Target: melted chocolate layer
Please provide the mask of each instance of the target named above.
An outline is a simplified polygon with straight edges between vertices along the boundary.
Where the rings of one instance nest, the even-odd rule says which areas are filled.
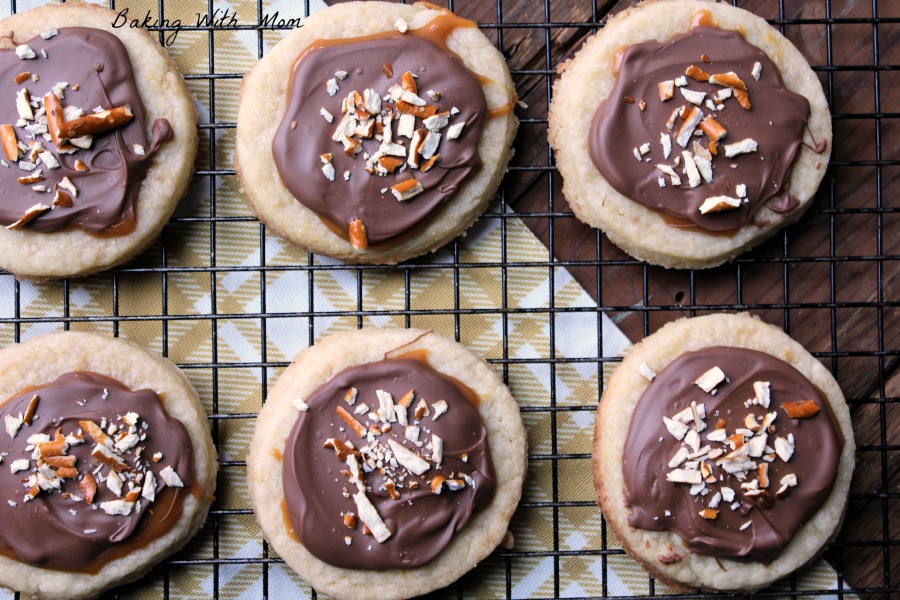
[[[168,532],[181,515],[185,497],[195,486],[192,443],[182,423],[167,415],[158,395],[150,390],[131,391],[117,380],[91,372],[74,372],[62,376],[52,383],[20,392],[0,408],[0,421],[25,413],[34,395],[40,397],[32,425],[23,424],[13,440],[7,433],[0,434],[0,451],[4,456],[0,477],[0,522],[0,553],[35,566],[66,571],[95,573],[110,561],[145,545]],[[26,481],[36,467],[27,439],[34,434],[47,434],[52,440],[58,428],[65,437],[82,429],[79,421],[89,420],[99,424],[102,418],[121,427],[124,423],[117,418],[129,412],[137,413],[148,429],[137,428],[147,435],[132,451],[125,453],[125,462],[131,469],[139,463],[156,476],[156,499],[152,504],[141,498],[142,508],[128,516],[108,515],[99,504],[116,499],[116,495],[99,479],[110,471],[105,465],[96,475],[98,490],[92,505],[61,495],[67,493],[83,496],[76,479],[63,479],[60,490],[42,491],[31,501],[23,501],[30,487]],[[99,464],[91,454],[95,444],[86,433],[84,443],[70,446],[65,454],[77,457],[75,467],[82,478],[85,473],[93,473]],[[170,465],[183,481],[184,487],[165,487],[158,473]],[[12,474],[10,466],[19,459],[30,460],[28,469]],[[140,459],[133,455],[136,447],[144,447]],[[162,460],[153,462],[151,457],[157,452],[162,452]]]
[[[781,194],[800,146],[810,110],[805,98],[786,89],[776,66],[763,52],[746,42],[738,32],[709,27],[697,27],[664,43],[652,41],[634,45],[625,50],[614,89],[594,114],[589,137],[590,156],[595,166],[617,191],[649,208],[664,212],[708,231],[728,231],[749,223],[766,201]],[[712,157],[713,181],[691,188],[684,173],[682,151],[692,149],[692,142],[685,149],[673,139],[683,121],[680,117],[671,131],[665,126],[673,111],[681,106],[692,107],[676,86],[673,99],[659,101],[658,84],[681,77],[692,64],[711,74],[735,72],[746,85],[751,105],[750,111],[742,108],[734,97],[721,101],[725,109],[712,111],[705,104],[697,108],[724,126],[728,133],[718,143],[718,155]],[[731,210],[701,214],[698,209],[708,197],[724,195],[737,198],[736,187],[744,183],[748,201]],[[758,142],[758,151],[726,158],[723,146],[751,138]],[[685,89],[703,92],[709,100],[725,88],[688,77]],[[656,168],[657,164],[670,165],[680,177],[683,184],[675,187],[669,177]],[[666,160],[660,140],[661,132],[672,136],[672,153]],[[650,143],[650,151],[637,161],[631,149]],[[760,80],[756,81],[751,74],[755,61],[762,65]],[[710,140],[704,136],[690,138],[706,147]],[[646,101],[646,110],[640,110],[640,99]],[[660,176],[665,180],[665,188],[658,185]],[[708,55],[710,62],[701,61],[701,55]],[[633,97],[634,103],[625,102],[625,97]],[[673,162],[677,156],[681,161],[678,166]]]
[[[13,49],[0,50],[0,78],[5,100],[0,103],[0,123],[16,124],[19,119],[15,99],[18,89],[27,89],[32,100],[42,107],[42,98],[59,82],[68,83],[61,105],[81,108],[88,115],[98,106],[105,109],[129,105],[134,117],[130,122],[116,130],[94,136],[92,146],[72,154],[59,154],[55,143],[39,134],[34,136],[22,127],[14,127],[18,140],[27,144],[35,137],[59,161],[60,168],[50,169],[44,164],[37,165],[46,179],[37,183],[46,186],[47,192],[34,191],[31,186],[17,183],[17,178],[30,175],[10,161],[10,168],[0,168],[0,224],[6,226],[16,222],[35,204],[52,205],[56,184],[67,176],[79,191],[70,208],[54,207],[26,225],[28,230],[51,233],[75,226],[93,235],[104,236],[124,235],[133,231],[135,220],[135,204],[153,155],[161,145],[173,137],[171,126],[166,119],[156,119],[152,126],[153,141],[148,141],[144,128],[144,108],[135,83],[133,67],[123,44],[115,35],[99,29],[74,27],[60,29],[59,34],[46,40],[39,35],[25,42],[37,54],[33,60],[20,60]],[[37,83],[30,78],[17,85],[13,79],[24,70],[39,76]],[[75,160],[81,160],[90,171],[83,173],[75,169]],[[136,154],[134,145],[143,146],[145,155]],[[41,50],[46,50],[47,58],[42,57]]]
[[[677,532],[693,552],[730,559],[769,562],[775,559],[791,540],[796,531],[816,513],[831,494],[844,441],[829,404],[814,385],[788,363],[758,351],[733,347],[711,347],[698,351],[685,353],[668,365],[647,388],[635,408],[624,450],[623,469],[626,487],[626,503],[632,510],[628,524],[639,529]],[[768,464],[768,493],[773,501],[772,507],[762,508],[751,497],[743,495],[741,484],[756,479],[757,473],[751,471],[743,481],[727,473],[712,460],[707,461],[717,482],[707,485],[709,494],[690,495],[691,485],[667,481],[668,463],[682,444],[667,431],[663,420],[690,406],[692,401],[705,405],[707,428],[700,433],[701,445],[725,449],[722,443],[706,441],[720,419],[726,422],[726,432],[730,436],[745,425],[744,418],[751,412],[759,422],[767,412],[776,412],[775,433],[768,433],[767,446],[774,447],[776,438],[793,434],[796,447],[788,463],[777,457],[771,463],[756,457],[754,462]],[[739,506],[733,510],[729,501],[721,500],[715,520],[703,519],[698,513],[707,507],[721,485],[732,488]],[[729,380],[719,385],[715,395],[708,394],[694,384],[695,380],[714,366],[720,367]],[[812,399],[822,410],[810,418],[790,419],[782,407],[784,403]],[[756,405],[746,408],[744,402],[756,396],[753,385],[757,381],[770,382],[771,402],[768,410]],[[782,478],[787,474],[795,474],[798,482],[783,499],[774,498]]]
[[[368,570],[415,567],[429,562],[445,548],[454,534],[464,528],[474,514],[491,502],[495,488],[495,480],[485,427],[478,413],[455,384],[419,361],[411,359],[392,359],[345,369],[317,390],[307,401],[309,409],[298,418],[285,446],[283,470],[285,499],[290,522],[303,545],[316,557],[333,566]],[[354,500],[343,495],[344,490],[352,496],[358,488],[339,472],[347,466],[332,449],[322,447],[325,440],[333,437],[361,448],[368,443],[353,433],[334,411],[341,405],[351,412],[363,402],[374,412],[379,406],[376,389],[391,393],[396,404],[411,388],[416,395],[409,410],[409,424],[421,426],[421,448],[404,439],[404,426],[393,422],[391,431],[376,437],[378,443],[387,446],[389,438],[429,459],[430,469],[420,476],[410,475],[403,481],[393,476],[400,497],[393,500],[383,485],[390,474],[365,473],[367,496],[393,535],[380,545],[372,536],[362,534],[362,522],[354,530],[344,526],[343,513],[358,513]],[[437,476],[462,478],[464,473],[475,482],[456,492],[445,488],[438,496],[427,483]],[[422,397],[429,406],[442,399],[449,405],[447,412],[434,421],[429,415],[418,422],[413,419],[414,407]],[[432,432],[444,440],[442,465],[438,468],[430,459]],[[357,388],[358,395],[354,406],[346,404],[343,397],[351,386]],[[366,414],[355,415],[362,424],[371,423]],[[346,545],[344,537],[351,536],[352,544]],[[418,489],[410,489],[413,481],[418,482]]]
[[[273,140],[273,154],[280,177],[289,191],[302,204],[329,221],[340,231],[346,232],[351,220],[360,219],[366,227],[370,245],[388,241],[412,230],[433,215],[482,166],[477,146],[488,110],[481,86],[471,72],[456,58],[427,39],[419,38],[411,31],[405,34],[394,32],[347,40],[322,40],[311,45],[297,60],[292,73],[287,95],[287,110]],[[441,130],[442,138],[438,151],[441,157],[437,165],[426,172],[408,167],[403,171],[381,176],[366,173],[365,154],[374,155],[381,143],[375,139],[363,141],[363,150],[354,158],[345,154],[341,143],[331,139],[341,119],[341,104],[350,92],[373,89],[383,97],[392,85],[398,84],[406,71],[418,76],[418,95],[441,112],[457,107],[460,113],[450,118],[450,124],[465,122],[462,133],[457,140],[447,140],[447,127]],[[422,184],[424,192],[404,202],[399,202],[388,188],[412,177]],[[332,182],[323,175],[320,155],[332,153],[335,178]],[[332,97],[326,91],[326,82],[342,70],[349,73],[345,80],[337,80],[340,90]],[[402,142],[408,149],[410,140],[399,136],[397,114],[394,110],[393,140]],[[335,117],[333,123],[328,123],[319,112],[323,107]],[[440,100],[434,100],[425,93],[429,90],[439,92]],[[383,70],[386,64],[391,66],[392,76],[388,78]],[[423,129],[422,120],[417,118],[416,129]],[[345,170],[350,172],[349,181],[344,178]]]

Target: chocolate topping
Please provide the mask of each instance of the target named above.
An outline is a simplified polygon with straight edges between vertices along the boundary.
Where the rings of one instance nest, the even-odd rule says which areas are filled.
[[[777,558],[799,528],[819,510],[832,492],[844,439],[829,404],[816,387],[788,363],[758,351],[733,347],[711,347],[681,355],[658,374],[643,394],[634,411],[624,450],[623,465],[627,504],[632,510],[628,524],[639,529],[677,532],[693,552],[730,559],[769,562]],[[706,426],[700,433],[700,445],[724,452],[715,458],[700,458],[711,470],[711,479],[705,479],[705,493],[689,483],[677,483],[667,479],[675,469],[687,470],[686,461],[675,467],[667,466],[683,445],[668,430],[664,422],[692,404],[704,405]],[[745,417],[751,413],[760,424],[767,414],[776,414],[768,430],[762,457],[753,457],[753,445],[745,444],[753,464],[769,466],[764,487],[756,465],[743,476],[725,471],[726,456],[733,451],[731,445],[707,439],[723,421],[727,437],[746,427]],[[782,405],[812,399],[821,410],[809,418],[791,419]],[[714,388],[715,394],[706,393],[694,381],[717,365],[728,378]],[[750,400],[757,397],[753,382],[768,382],[771,400],[768,408]],[[723,498],[713,509],[719,512],[712,518],[702,518],[699,513],[713,504],[716,493],[726,495],[725,487],[734,490],[734,499]],[[781,454],[793,435],[793,453],[786,462]],[[784,477],[794,475],[797,484],[780,491]],[[688,430],[696,427],[692,418],[688,420]],[[753,487],[758,480],[761,493]]]
[[[112,131],[95,135],[89,149],[79,149],[74,153],[61,153],[48,134],[31,133],[24,127],[13,127],[18,140],[27,145],[35,138],[59,163],[60,167],[51,169],[43,159],[36,169],[41,169],[44,180],[39,182],[48,191],[35,191],[32,186],[17,183],[17,178],[34,174],[17,167],[15,160],[7,160],[9,168],[0,168],[0,224],[8,226],[18,221],[36,203],[51,207],[58,184],[67,176],[77,190],[77,196],[64,190],[72,199],[72,207],[58,206],[43,213],[25,226],[28,230],[51,233],[75,226],[93,235],[104,236],[126,235],[133,230],[135,223],[135,204],[152,157],[161,145],[173,137],[171,126],[166,119],[156,119],[152,126],[152,141],[148,141],[144,128],[144,109],[135,83],[133,67],[123,44],[115,35],[99,29],[74,27],[60,29],[59,34],[46,39],[38,35],[25,43],[36,53],[33,59],[20,61],[14,49],[0,49],[0,74],[5,100],[0,103],[0,123],[15,125],[20,119],[14,99],[20,89],[28,90],[36,120],[27,121],[29,129],[42,121],[46,132],[46,117],[36,114],[43,109],[42,97],[59,83],[69,83],[63,92],[62,106],[80,108],[89,116],[97,106],[106,110],[127,105],[134,116],[127,124]],[[19,85],[13,79],[24,70],[32,74]],[[76,160],[82,161],[89,170],[84,173],[75,167]]]
[[[273,156],[282,181],[293,196],[345,235],[351,222],[358,219],[364,223],[370,245],[390,241],[420,225],[437,211],[482,164],[476,148],[488,113],[486,101],[478,80],[456,57],[430,40],[427,25],[419,38],[415,29],[403,34],[394,32],[353,39],[323,40],[313,43],[298,59],[292,72],[287,95],[287,110],[273,140]],[[387,95],[392,85],[400,85],[403,74],[408,72],[417,77],[418,96],[439,113],[457,108],[460,113],[450,116],[449,125],[434,132],[442,135],[437,151],[441,158],[428,171],[406,164],[411,141],[399,133],[399,113],[396,105],[392,110],[392,140],[406,147],[407,156],[396,156],[404,166],[383,176],[367,172],[367,159],[380,150],[382,133],[362,141],[362,150],[354,157],[345,154],[343,144],[331,138],[342,121],[342,103],[349,93],[371,89],[385,99],[384,107],[394,103]],[[423,191],[407,200],[398,202],[390,188],[413,178],[421,184]],[[321,172],[324,154],[332,154],[333,181]],[[449,139],[449,126],[465,122],[458,139]],[[339,89],[332,97],[327,90],[327,82],[333,79]],[[415,129],[428,133],[421,118],[416,117]],[[334,116],[330,124],[320,112],[323,108]],[[347,71],[346,79],[335,78],[339,71]],[[428,91],[438,92],[440,98],[428,95]]]
[[[801,144],[810,109],[806,98],[786,89],[776,66],[763,52],[748,43],[738,32],[709,27],[696,27],[663,43],[652,41],[634,45],[623,51],[615,87],[594,115],[589,136],[589,150],[592,161],[604,177],[617,191],[649,208],[667,213],[685,223],[713,232],[733,230],[751,221],[766,201],[783,193],[792,164]],[[691,137],[685,148],[675,140],[684,119],[677,118],[672,129],[665,127],[673,112],[681,106],[698,109],[705,117],[712,117],[728,131],[717,143],[717,156],[708,153],[709,135]],[[658,84],[680,78],[692,64],[710,74],[736,73],[749,93],[750,110],[741,107],[735,93],[719,101],[715,96],[729,87],[686,77],[687,86],[674,87],[671,99],[661,101]],[[694,142],[699,143],[711,162],[712,182],[702,179],[697,187],[690,187],[682,151],[695,151]],[[737,208],[701,214],[700,208],[707,198],[726,195],[742,202]],[[726,158],[724,146],[750,138],[758,143],[758,150]],[[699,107],[688,102],[679,90],[688,90],[707,94]],[[669,165],[682,180],[679,186],[655,166]],[[671,138],[671,156],[665,157],[660,134]],[[746,201],[740,198],[736,189],[741,184],[746,185]],[[752,75],[755,62],[762,66],[758,81]],[[706,100],[711,100],[723,109],[711,110]],[[638,150],[647,142],[650,152],[642,153]]]
[[[399,358],[353,367],[341,372],[307,398],[308,410],[300,414],[285,446],[283,472],[287,515],[302,544],[315,556],[333,566],[374,570],[420,566],[434,559],[475,514],[492,500],[496,483],[485,428],[476,408],[469,403],[457,385],[418,360]],[[377,417],[368,415],[380,408],[376,390],[389,391],[396,405],[410,389],[416,394],[407,411],[409,425],[420,427],[419,446],[405,439],[405,428],[399,421],[391,424],[390,431],[373,437],[374,443],[360,438],[335,412],[342,406],[363,425],[384,427]],[[352,497],[359,492],[351,477],[341,473],[349,467],[333,450],[322,445],[329,438],[352,444],[360,451],[367,497],[392,535],[381,544],[371,535],[364,535],[361,515]],[[430,468],[419,477],[384,458],[384,473],[377,467],[369,473],[365,461],[372,456],[364,447],[390,449],[388,439],[425,458]],[[465,483],[461,489],[451,489],[445,484],[438,495],[430,485],[439,476]],[[434,463],[432,433],[443,439],[443,457],[440,468]],[[424,398],[431,414],[415,420],[415,406]],[[361,519],[355,529],[348,528],[341,517],[350,512]],[[435,404],[445,399],[448,409],[435,420]],[[354,405],[345,402],[345,395],[350,388],[358,389]],[[388,489],[392,480],[399,496],[393,500]],[[363,403],[369,410],[354,414]],[[351,543],[347,545],[344,536],[350,536]]]
[[[158,395],[150,390],[131,391],[117,380],[91,372],[74,372],[62,376],[50,384],[22,391],[0,407],[0,419],[8,430],[0,433],[0,452],[4,456],[0,468],[0,553],[35,566],[65,571],[96,573],[109,561],[127,554],[166,534],[181,516],[185,496],[195,487],[191,441],[182,423],[167,415]],[[141,483],[146,485],[147,471],[155,475],[155,498],[152,503],[139,495],[130,515],[110,515],[102,503],[120,500],[104,481],[111,470],[92,456],[96,443],[86,431],[83,443],[69,445],[63,456],[75,458],[74,467],[78,472],[77,478],[58,479],[59,488],[39,486],[33,499],[25,500],[35,478],[41,483],[39,462],[54,460],[33,458],[33,450],[27,440],[35,434],[44,434],[53,440],[60,428],[62,437],[78,433],[84,420],[105,425],[104,432],[114,423],[119,430],[109,436],[115,440],[130,427],[121,419],[129,413],[137,413],[136,435],[145,438],[121,455],[126,465],[122,497],[126,497],[133,474],[142,474]],[[9,434],[9,420],[27,416],[28,407],[36,394],[38,399],[34,418],[29,426],[26,419],[12,439]],[[66,493],[82,498],[86,495],[79,485],[88,475],[95,477],[97,489],[92,506]],[[183,482],[183,488],[164,485],[164,470],[170,466]],[[21,460],[29,462],[25,470],[11,473],[14,462]],[[160,462],[154,462],[153,455],[162,452]]]

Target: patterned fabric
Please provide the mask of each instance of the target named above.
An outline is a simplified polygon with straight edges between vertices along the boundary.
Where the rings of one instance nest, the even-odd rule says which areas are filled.
[[[605,527],[595,503],[590,462],[595,411],[601,390],[597,371],[607,374],[630,344],[565,269],[553,266],[547,250],[517,218],[485,217],[458,244],[403,268],[344,268],[340,262],[307,255],[265,231],[250,215],[231,170],[240,76],[255,65],[259,42],[267,51],[285,32],[217,30],[211,35],[206,31],[180,31],[169,48],[197,98],[201,123],[227,125],[202,130],[197,170],[215,173],[197,176],[188,197],[160,241],[123,271],[64,282],[16,283],[10,275],[0,275],[0,346],[63,328],[86,330],[124,337],[171,358],[184,368],[206,404],[222,462],[213,514],[200,534],[169,561],[120,593],[131,598],[235,598],[307,598],[313,592],[266,547],[250,509],[243,461],[266,389],[297,353],[325,335],[362,326],[413,326],[455,337],[475,352],[492,361],[523,408],[531,459],[521,507],[512,520],[515,549],[495,553],[459,583],[466,598],[620,596],[669,593],[673,590],[651,582],[644,570],[626,556],[611,529]],[[821,559],[776,589],[836,589],[836,574]],[[216,1],[213,8],[236,13],[240,25],[256,25],[260,17],[252,0]],[[168,2],[163,16],[172,24],[196,25],[196,3]],[[116,1],[116,10],[128,9],[128,18],[158,17],[157,1]],[[302,16],[303,2],[263,2],[263,14],[288,19]],[[189,76],[226,73],[220,80]],[[435,596],[458,596],[456,587]],[[36,3],[19,0],[19,11]]]

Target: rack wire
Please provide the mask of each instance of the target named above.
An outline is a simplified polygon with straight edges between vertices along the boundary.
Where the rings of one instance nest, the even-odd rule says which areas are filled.
[[[183,63],[194,50],[205,47],[206,59],[185,77],[201,104],[201,148],[190,196],[198,201],[180,208],[156,245],[138,260],[93,278],[39,284],[19,283],[0,273],[0,340],[5,346],[45,331],[64,329],[100,331],[140,341],[178,362],[207,401],[213,435],[222,452],[225,441],[253,428],[256,411],[242,410],[227,398],[239,379],[256,379],[258,402],[264,402],[267,386],[288,363],[271,339],[282,335],[285,322],[311,346],[329,322],[346,322],[350,328],[387,319],[409,327],[428,323],[466,343],[477,317],[498,318],[500,349],[488,359],[514,388],[522,368],[543,369],[549,376],[549,401],[522,407],[528,427],[549,432],[549,444],[531,446],[529,471],[549,470],[548,500],[525,497],[514,521],[530,510],[545,516],[550,525],[549,543],[500,549],[466,577],[434,597],[484,595],[483,580],[499,582],[505,598],[521,597],[522,564],[547,563],[547,583],[533,597],[571,596],[572,558],[590,558],[599,587],[591,595],[612,597],[609,566],[623,556],[603,522],[600,543],[572,550],[561,538],[561,513],[573,509],[585,519],[601,519],[590,494],[572,499],[564,489],[574,469],[590,480],[589,450],[570,452],[557,434],[562,420],[593,415],[603,390],[601,379],[578,402],[558,402],[560,371],[588,365],[604,373],[620,359],[603,355],[604,331],[597,318],[595,354],[573,358],[558,352],[556,330],[562,318],[586,314],[610,316],[634,341],[678,317],[716,311],[750,310],[785,328],[830,368],[846,393],[854,419],[858,448],[858,466],[843,533],[825,554],[837,572],[833,589],[808,589],[797,576],[761,596],[843,597],[853,589],[873,599],[900,595],[900,495],[897,364],[900,354],[900,245],[896,231],[900,221],[900,137],[900,5],[883,0],[853,1],[750,0],[733,2],[768,19],[802,49],[822,81],[834,117],[835,149],[814,207],[802,221],[730,265],[708,272],[669,273],[630,259],[597,232],[585,233],[566,207],[552,153],[543,134],[557,64],[581,37],[597,30],[608,13],[624,4],[611,1],[448,0],[442,3],[464,17],[473,18],[508,58],[518,90],[530,107],[522,110],[518,153],[496,201],[481,219],[499,229],[499,253],[495,258],[472,260],[458,239],[443,254],[389,268],[347,265],[284,248],[239,202],[230,155],[234,131],[234,102],[246,65],[220,64],[216,51],[224,31],[214,27],[164,23],[200,3],[109,1],[111,8],[156,12],[161,23],[152,28],[163,44],[174,31],[182,38],[169,49]],[[233,597],[234,568],[256,579],[255,595],[278,598],[269,581],[283,565],[257,533],[259,551],[249,556],[228,545],[235,525],[254,521],[248,504],[234,504],[227,490],[244,485],[244,457],[222,453],[219,496],[199,541],[155,568],[140,587],[122,588],[113,596],[184,596],[184,578],[201,571],[204,585],[191,596]],[[236,2],[243,42],[253,40],[256,59],[284,33],[284,29],[259,27],[265,12],[278,7],[285,18],[301,16],[311,3]],[[524,359],[511,350],[511,332],[522,317],[542,319],[548,332],[548,353]],[[485,269],[499,272],[500,296],[497,305],[467,302],[468,274]],[[414,292],[420,278],[435,271],[449,276],[453,297],[437,306],[420,305]],[[402,275],[402,292],[389,308],[372,309],[366,293],[386,271]],[[339,276],[354,282],[351,306],[322,306],[315,285]],[[546,278],[546,305],[525,306],[512,297],[516,281],[527,273]],[[571,271],[598,306],[570,306],[559,300],[561,267]],[[515,228],[524,221],[547,245],[543,258],[520,259]],[[301,308],[269,305],[270,285],[281,279],[296,285]],[[223,348],[224,330],[256,331],[250,358]],[[251,261],[235,259],[228,245],[240,236],[258,238],[259,252]],[[259,296],[242,306],[226,293],[232,280],[251,281]],[[205,280],[209,290],[202,306],[178,297],[183,286]],[[202,339],[200,355],[181,349],[185,336]],[[646,577],[640,596],[668,593]],[[31,2],[10,0],[9,12],[30,8]],[[227,5],[206,0],[209,13]],[[573,249],[569,238],[574,235],[587,244]],[[188,236],[200,245],[184,248]]]

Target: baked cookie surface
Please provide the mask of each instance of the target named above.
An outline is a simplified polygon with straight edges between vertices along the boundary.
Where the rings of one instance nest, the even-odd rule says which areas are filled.
[[[125,341],[77,331],[44,335],[0,351],[0,392],[5,433],[0,444],[5,454],[1,479],[5,493],[0,511],[6,524],[0,535],[0,584],[40,598],[89,598],[118,585],[137,579],[195,535],[205,520],[215,490],[217,463],[206,414],[194,388],[174,364]]]
[[[329,336],[301,354],[273,385],[260,415],[248,455],[248,484],[252,505],[265,536],[288,565],[319,592],[342,598],[362,597],[377,588],[386,599],[418,596],[452,583],[486,557],[501,542],[520,497],[526,464],[526,437],[518,406],[491,367],[460,345],[437,334],[417,330],[367,329]]]
[[[595,431],[593,462],[595,486],[601,510],[630,555],[656,577],[683,588],[731,591],[760,589],[812,561],[837,534],[845,509],[854,463],[855,444],[847,405],[835,380],[819,362],[781,330],[746,314],[718,314],[672,322],[634,347],[612,374],[600,404]]]
[[[272,49],[243,80],[238,118],[236,168],[245,194],[256,216],[283,237],[314,252],[357,263],[391,264],[438,249],[468,228],[484,210],[496,192],[511,155],[511,146],[518,122],[513,112],[516,97],[505,59],[472,22],[422,3],[410,6],[379,2],[339,4],[313,14]]]
[[[157,237],[186,190],[191,177],[197,145],[196,118],[192,98],[174,62],[149,33],[141,29],[112,28],[116,13],[101,6],[74,3],[44,7],[13,15],[0,22],[0,34],[4,38],[0,55],[0,71],[9,101],[0,107],[0,135],[4,139],[3,158],[8,167],[0,174],[5,191],[0,218],[0,266],[21,278],[34,279],[85,275],[114,267],[140,253]]]
[[[764,20],[748,12],[724,4],[693,0],[658,0],[618,13],[569,61],[562,64],[549,113],[549,137],[556,153],[567,199],[579,220],[603,230],[613,242],[634,257],[669,268],[710,268],[730,260],[798,219],[809,207],[828,164],[831,148],[831,123],[827,104],[819,81],[800,52]]]

